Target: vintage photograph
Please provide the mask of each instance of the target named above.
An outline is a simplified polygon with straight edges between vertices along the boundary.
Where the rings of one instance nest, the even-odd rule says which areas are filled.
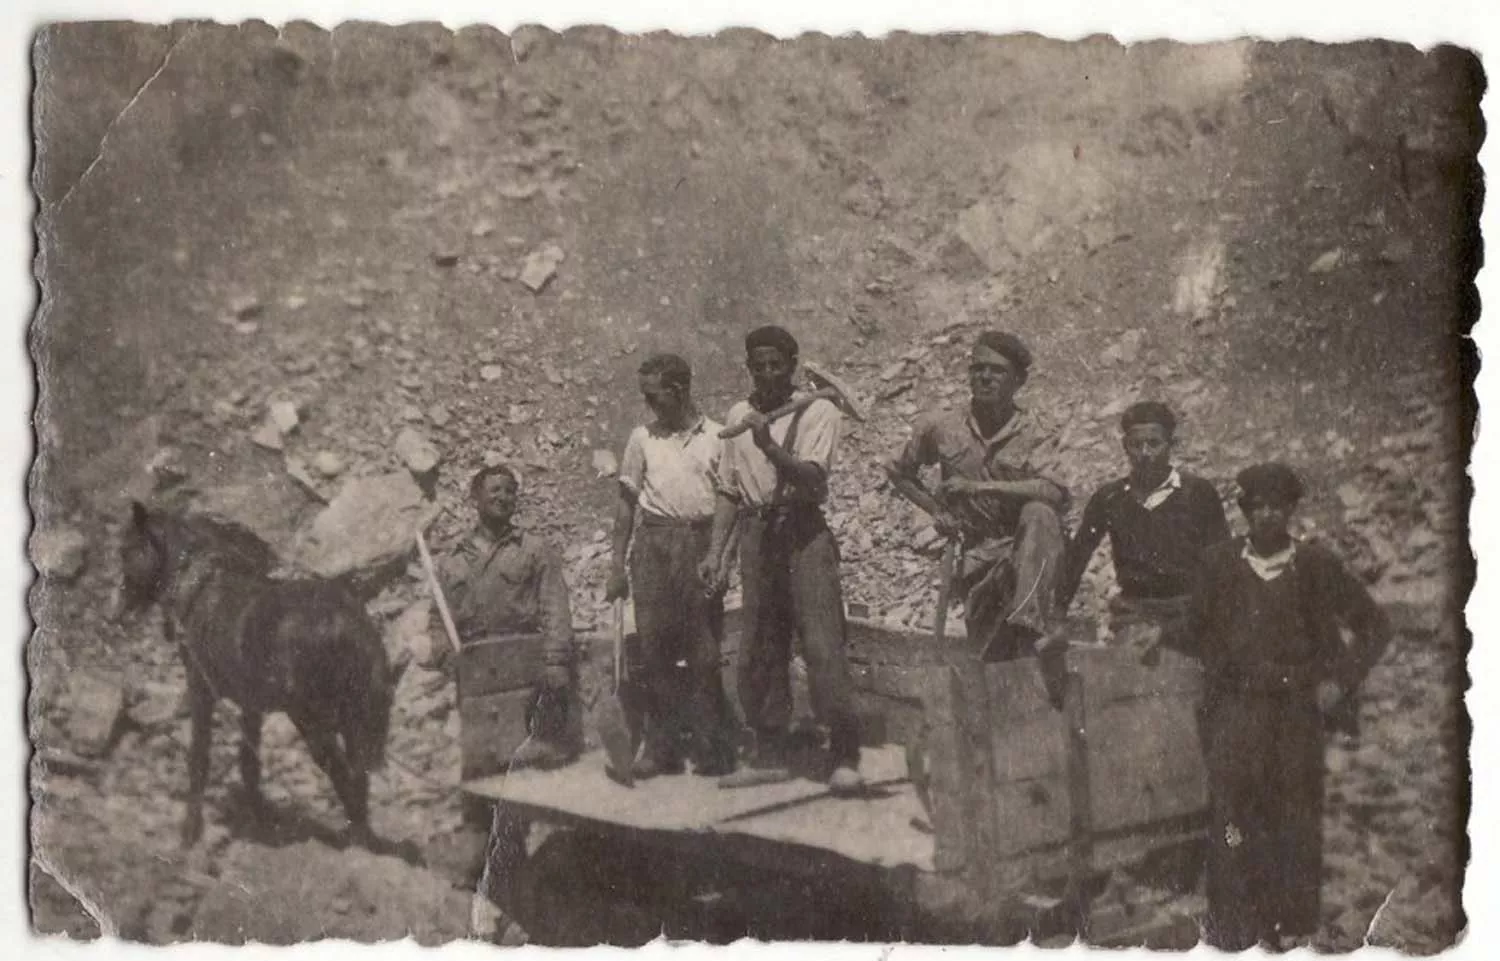
[[[33,42],[37,309],[28,342],[37,377],[28,671],[31,923],[35,934],[156,944],[416,940],[572,946],[781,941],[1351,951],[1370,946],[1434,955],[1463,938],[1469,812],[1469,455],[1474,431],[1483,71],[1472,51],[1377,40],[1189,43],[974,33],[774,37],[749,28],[696,36],[573,28],[178,21],[51,23]]]

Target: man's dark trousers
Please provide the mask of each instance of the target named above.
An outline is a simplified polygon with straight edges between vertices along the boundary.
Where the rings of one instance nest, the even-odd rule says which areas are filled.
[[[721,671],[721,643],[724,617],[722,596],[707,597],[697,573],[698,563],[708,554],[712,518],[691,522],[643,514],[633,542],[630,562],[638,643],[627,650],[627,669],[648,719],[647,745],[658,761],[676,761],[686,740],[697,763],[721,761],[731,739]]]
[[[791,720],[792,703],[790,670],[793,632],[801,637],[815,718],[829,729],[834,764],[859,764],[859,733],[846,654],[846,630],[837,545],[818,506],[809,504],[749,510],[742,513],[741,558],[745,630],[738,660],[738,696],[748,724],[756,731],[758,743],[773,742],[785,735]]]

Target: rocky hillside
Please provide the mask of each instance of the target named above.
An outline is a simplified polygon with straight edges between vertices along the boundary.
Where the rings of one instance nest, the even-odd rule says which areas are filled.
[[[35,719],[41,743],[65,747],[80,711],[57,680],[83,667],[161,713],[73,787],[81,818],[100,800],[181,781],[171,653],[101,620],[112,579],[112,532],[130,493],[181,499],[249,523],[304,567],[309,533],[330,502],[357,511],[371,478],[413,475],[402,509],[432,515],[439,545],[469,523],[461,491],[479,464],[510,459],[527,477],[526,520],[564,549],[580,629],[602,618],[613,457],[642,413],[633,370],[653,350],[679,350],[695,363],[699,401],[718,416],[745,390],[739,338],[756,323],[779,322],[872,401],[872,419],[848,431],[830,505],[850,600],[898,624],[927,624],[937,594],[931,532],[887,491],[879,471],[919,409],[964,402],[963,359],[976,331],[995,325],[1022,333],[1039,358],[1025,398],[1063,424],[1075,504],[1120,469],[1116,417],[1135,398],[1165,398],[1182,414],[1181,460],[1229,492],[1234,471],[1258,458],[1286,457],[1311,480],[1303,532],[1335,541],[1383,598],[1415,618],[1367,693],[1365,743],[1348,746],[1351,801],[1337,803],[1339,892],[1329,938],[1361,938],[1387,891],[1411,888],[1383,914],[1400,943],[1430,951],[1450,942],[1459,922],[1462,636],[1454,621],[1468,590],[1463,467],[1472,420],[1464,333],[1470,320],[1478,65],[1460,53],[1383,44],[1185,46],[969,36],[775,40],[746,30],[697,39],[571,31],[403,28],[180,24],[165,28],[67,27],[38,42],[43,314],[32,339],[43,380],[34,500],[39,518]],[[451,824],[456,756],[450,693],[416,671],[407,679],[392,753],[419,762],[384,788],[387,826],[419,840]],[[420,618],[420,583],[404,554],[372,603],[401,647]],[[267,772],[302,802],[327,793],[286,730]],[[1075,615],[1097,612],[1112,580],[1100,555]],[[1384,790],[1401,764],[1441,758],[1417,787]],[[1429,841],[1385,843],[1422,825]]]

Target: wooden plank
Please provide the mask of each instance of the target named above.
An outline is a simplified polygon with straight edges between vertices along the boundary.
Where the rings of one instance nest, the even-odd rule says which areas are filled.
[[[1036,658],[1030,657],[1013,661],[984,665],[984,672],[989,680],[988,686],[994,730],[1007,731],[1017,727],[1024,720],[1041,717],[1059,718],[1059,711],[1050,703]]]
[[[903,631],[878,622],[851,617],[847,621],[847,654],[851,662],[858,662],[874,665],[913,667],[933,666],[943,662],[943,653],[932,642],[929,634]],[[949,643],[955,643],[951,635],[955,625],[945,623],[945,629],[949,635]]]
[[[997,784],[1015,780],[1028,781],[1051,777],[1062,779],[1066,773],[1067,757],[1066,726],[1061,715],[1049,709],[1046,713],[1010,718],[997,718],[994,724],[993,772]]]
[[[589,752],[575,763],[553,771],[524,770],[465,782],[465,791],[504,802],[515,815],[606,831],[653,832],[653,840],[666,841],[669,834],[701,846],[705,835],[733,836],[819,851],[864,864],[887,868],[904,867],[933,871],[933,839],[910,824],[920,809],[899,747],[863,751],[861,767],[872,787],[869,797],[850,799],[833,798],[824,783],[803,779],[730,791],[719,789],[714,780],[689,774],[658,777],[626,789],[605,777],[603,752]]]
[[[1058,775],[1039,778],[997,783],[989,793],[989,808],[994,830],[992,852],[995,859],[1011,859],[1032,852],[1041,847],[1061,844],[1068,840],[1071,810],[1067,779],[1063,776]]]
[[[924,765],[935,841],[935,864],[938,871],[952,872],[961,869],[975,855],[972,843],[973,829],[969,816],[961,734],[958,725],[958,703],[955,697],[952,669],[946,666],[934,666],[921,671],[924,686],[923,707],[923,727],[919,743]]]
[[[1196,731],[1195,714],[1189,704],[1169,700],[1116,701],[1089,718],[1089,775],[1094,784],[1109,786],[1095,798],[1097,829],[1111,830],[1173,818],[1205,809],[1208,803],[1206,776]]]
[[[978,884],[984,897],[994,893],[990,872],[998,858],[994,768],[994,745],[991,738],[992,720],[988,673],[977,663],[964,663],[956,648],[949,647],[956,664],[951,671],[957,727],[964,817],[969,824],[970,862],[972,882]]]
[[[1090,746],[1088,738],[1088,721],[1083,677],[1075,671],[1069,671],[1065,677],[1064,711],[1068,737],[1067,760],[1070,813],[1068,850],[1069,875],[1066,900],[1073,919],[1083,919],[1087,910],[1086,883],[1089,877],[1093,850],[1093,800],[1090,775]]]
[[[531,688],[520,690],[465,697],[459,700],[460,722],[461,775],[465,780],[487,777],[507,769],[511,756],[528,735],[527,714],[534,696]]]
[[[481,637],[465,642],[460,652],[457,674],[458,694],[460,698],[498,693],[533,686],[537,681],[542,671],[544,638],[538,634]]]
[[[1152,698],[1192,699],[1200,696],[1202,688],[1201,670],[1193,660],[1166,650],[1160,652],[1160,662],[1154,665],[1142,664],[1135,653],[1124,649],[1103,648],[1099,649],[1074,649],[1068,653],[1069,668],[1084,677],[1088,710],[1093,711],[1098,706],[1116,701]]]
[[[856,661],[850,661],[850,676],[857,689],[891,698],[915,701],[920,699],[923,687],[919,672],[921,666],[878,664]]]

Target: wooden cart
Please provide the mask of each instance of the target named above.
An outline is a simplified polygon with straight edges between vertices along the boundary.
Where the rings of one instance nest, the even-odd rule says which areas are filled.
[[[937,648],[930,637],[851,617],[848,646],[865,740],[862,767],[871,789],[867,798],[830,797],[810,759],[804,778],[732,791],[692,774],[662,777],[627,788],[606,778],[602,751],[593,748],[574,764],[556,771],[499,771],[503,758],[525,735],[524,714],[511,709],[517,674],[496,666],[499,647],[467,651],[460,668],[466,792],[498,801],[501,829],[491,861],[492,894],[536,940],[551,943],[648,940],[663,929],[682,938],[836,938],[1005,944],[1058,931],[1080,931],[1094,944],[1150,941],[1126,919],[1091,917],[1086,907],[1093,883],[1110,871],[1201,840],[1208,798],[1195,725],[1199,680],[1188,666],[1143,664],[1130,652],[1077,645],[1066,652],[1060,708],[1049,696],[1036,660],[981,666],[964,652],[962,637]],[[731,691],[740,620],[732,609],[726,623],[726,685]],[[926,804],[908,773],[908,746],[923,746]],[[603,924],[605,902],[623,909],[635,927]],[[608,671],[610,644],[597,637],[591,656]]]

